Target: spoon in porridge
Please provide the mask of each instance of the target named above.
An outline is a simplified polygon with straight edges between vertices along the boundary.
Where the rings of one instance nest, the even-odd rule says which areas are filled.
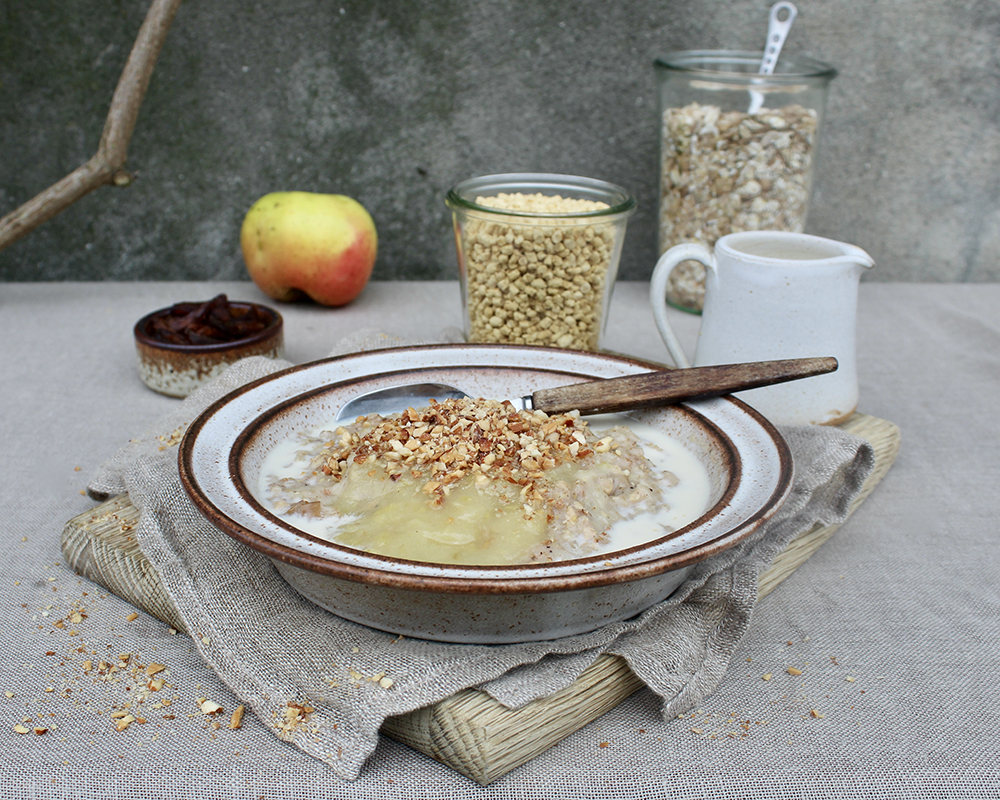
[[[550,414],[577,410],[583,415],[612,413],[711,397],[829,373],[837,370],[838,362],[834,357],[811,357],[654,371],[636,375],[588,381],[567,386],[538,390],[531,394],[511,401],[516,408],[523,410],[540,410]],[[469,396],[460,389],[440,383],[420,383],[388,387],[360,395],[345,403],[337,413],[336,421],[340,422],[375,413],[385,415],[428,405],[430,400],[462,399]]]

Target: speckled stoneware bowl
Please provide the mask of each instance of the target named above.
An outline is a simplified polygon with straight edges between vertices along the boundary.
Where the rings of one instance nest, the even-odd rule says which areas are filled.
[[[156,318],[171,313],[171,308],[160,309],[145,316],[135,324],[134,333],[139,375],[143,382],[153,390],[174,397],[186,397],[202,384],[216,377],[231,364],[245,357],[260,356],[281,359],[284,355],[283,320],[276,310],[260,304],[233,301],[228,304],[237,309],[254,308],[269,320],[266,328],[249,336],[220,343],[194,345],[170,343],[158,340],[151,335],[151,326]]]
[[[520,397],[541,388],[648,371],[653,365],[620,357],[536,347],[477,345],[402,347],[312,362],[263,378],[222,398],[192,422],[180,447],[179,461],[182,483],[199,510],[223,532],[267,555],[287,581],[301,594],[334,614],[375,628],[412,637],[467,643],[503,643],[551,639],[584,632],[631,617],[669,596],[683,580],[691,566],[740,542],[774,513],[790,490],[792,467],[788,446],[771,424],[745,404],[731,398],[718,398],[634,413],[637,418],[684,442],[707,466],[712,486],[712,506],[699,520],[673,533],[637,547],[588,558],[523,566],[456,566],[403,560],[369,554],[311,536],[264,509],[257,488],[262,462],[270,449],[293,432],[331,422],[342,404],[363,391],[416,382],[444,382],[486,398]]]

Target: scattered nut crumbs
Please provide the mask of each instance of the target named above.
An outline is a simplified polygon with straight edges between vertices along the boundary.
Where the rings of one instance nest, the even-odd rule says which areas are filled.
[[[108,720],[113,731],[123,735],[139,726],[150,725],[151,711],[164,710],[182,698],[169,681],[169,668],[165,663],[146,662],[138,652],[119,652],[115,655],[102,655],[78,639],[61,652],[57,649],[46,649],[44,653],[47,658],[59,659],[51,677],[53,683],[42,688],[44,699],[21,696],[25,707],[33,703],[45,703],[47,708],[59,709],[49,703],[69,700],[74,708],[72,714],[78,719],[81,712],[96,713]],[[55,620],[55,606],[51,604],[34,612],[26,603],[21,605],[35,620],[46,619],[51,627],[38,625],[38,630],[47,638],[62,632],[69,637],[77,637],[78,631],[68,628],[68,623],[79,624],[89,616],[82,603],[75,603],[65,615]],[[42,723],[43,714],[38,714],[38,721],[28,715],[12,726],[14,732],[20,735],[32,734],[43,736],[58,729],[53,722]],[[240,729],[244,710],[241,705],[228,726],[233,730]],[[153,727],[178,719],[175,714],[163,714]],[[214,720],[202,729],[214,732],[223,726]],[[136,740],[137,745],[159,740],[161,734],[157,732],[151,738]],[[7,689],[3,696],[13,702],[19,695]],[[55,720],[59,710],[51,710],[45,716]],[[92,688],[98,687],[96,703]],[[109,643],[105,650],[113,650]]]
[[[97,712],[107,715],[116,731],[124,733],[136,725],[147,725],[150,719],[140,711],[144,705],[151,709],[165,709],[181,698],[177,694],[159,699],[161,690],[174,688],[161,676],[170,674],[166,664],[154,662],[146,664],[138,653],[119,652],[116,658],[99,658],[97,652],[75,643],[62,657],[59,667],[79,665],[80,674],[69,676],[64,672],[59,675],[64,679],[58,697],[68,699],[71,691],[83,691],[78,688],[85,678],[93,685],[102,685],[109,688],[124,686],[129,698],[117,706]],[[749,736],[754,727],[766,725],[766,720],[741,719],[735,712],[727,715],[700,710],[678,715],[678,719],[703,719],[702,723],[688,729],[692,734],[706,735],[712,739],[740,739]],[[290,738],[300,729],[315,730],[308,720],[315,709],[308,704],[288,703],[282,715],[274,717],[279,736]],[[19,735],[35,734],[40,737],[58,729],[54,724],[39,724],[29,716],[14,724],[11,729]],[[81,605],[72,609],[63,617],[51,623],[50,635],[65,630],[65,621],[82,622],[87,616],[87,610]],[[351,676],[389,689],[394,682],[382,672],[367,677],[351,669]],[[222,705],[198,696],[197,702],[202,715],[215,717],[223,710]],[[230,730],[240,729],[246,708],[240,704],[233,712],[228,724]],[[824,719],[826,714],[813,707],[804,718]],[[223,728],[223,723],[213,719],[210,727],[213,732]],[[43,618],[50,618],[51,605],[38,612]],[[18,696],[15,692],[6,689],[3,694],[9,701]],[[786,670],[792,676],[803,674],[802,670],[792,667]],[[173,721],[178,718],[173,714],[164,714],[159,719]],[[55,657],[59,653],[52,649],[43,651],[47,657]],[[89,705],[90,701],[75,699],[75,705]],[[845,676],[845,682],[857,682],[854,676]],[[49,686],[45,691],[55,693],[57,687]],[[609,747],[609,742],[601,742],[598,747]],[[769,680],[773,675],[767,672],[762,678]],[[837,666],[837,660],[831,657],[831,662]],[[703,724],[715,720],[715,725]]]
[[[115,726],[117,731],[121,732],[126,730],[132,722],[136,721],[136,718],[130,714],[125,714],[124,716],[117,719]]]
[[[736,712],[728,714],[699,708],[677,715],[677,719],[697,723],[692,727],[686,728],[690,734],[702,735],[711,740],[740,739],[748,737],[755,727],[767,725],[767,720],[740,719],[741,715]],[[784,710],[795,714],[798,720],[821,720],[826,718],[827,712],[811,706],[810,699],[805,695],[804,684],[797,687],[795,694],[782,694],[780,700],[773,700],[771,704],[775,706],[784,706]],[[792,676],[804,675],[804,669],[789,667],[785,672]],[[776,676],[769,672],[760,676],[763,681],[770,681]],[[837,667],[841,666],[837,658],[831,655],[829,662]],[[857,679],[853,676],[845,676],[844,680],[848,683],[855,683]],[[855,711],[855,704],[846,706],[851,711]],[[790,684],[786,682],[777,684],[787,688]],[[865,695],[865,689],[857,690],[859,695]],[[832,694],[825,694],[824,699],[829,701]],[[792,646],[794,642],[788,641],[786,646]],[[751,663],[753,659],[748,658],[746,662]],[[807,636],[802,641],[809,641]],[[858,727],[863,723],[857,722]]]
[[[290,703],[285,706],[281,715],[275,713],[271,720],[278,737],[290,741],[299,730],[312,731],[316,728],[310,721],[310,716],[316,709],[308,704]]]
[[[689,729],[689,732],[695,735],[704,735],[711,740],[722,739],[739,739],[748,738],[753,727],[767,725],[766,720],[752,721],[748,719],[741,719],[734,711],[728,715],[697,709],[685,715],[681,714],[677,718],[695,720],[701,718],[700,724]]]
[[[183,438],[184,432],[186,425],[182,425],[168,434],[158,435],[157,440],[163,443],[159,448],[160,451],[179,444]]]
[[[213,715],[222,711],[223,707],[219,704],[213,701],[202,698],[198,698],[197,701],[200,711],[206,715]]]

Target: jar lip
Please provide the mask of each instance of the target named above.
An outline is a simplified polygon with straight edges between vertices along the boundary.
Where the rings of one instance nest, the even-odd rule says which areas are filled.
[[[653,62],[658,69],[744,81],[757,75],[764,52],[721,50],[670,51]],[[791,80],[814,79],[832,80],[839,72],[831,65],[804,55],[782,55],[772,75],[759,75],[761,79],[780,83]],[[746,70],[731,69],[736,65],[750,67]]]
[[[503,173],[468,179],[457,184],[448,192],[445,203],[454,210],[527,219],[583,220],[633,214],[637,204],[636,198],[621,186],[598,179],[551,173]],[[478,204],[471,198],[488,192],[530,193],[539,192],[550,192],[607,203],[608,208],[589,211],[567,212],[549,212],[514,210]]]

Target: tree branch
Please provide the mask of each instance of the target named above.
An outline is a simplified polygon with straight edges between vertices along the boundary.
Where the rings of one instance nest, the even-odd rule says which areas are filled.
[[[128,147],[155,64],[181,0],[153,0],[124,68],[113,96],[97,152],[89,161],[0,220],[0,251],[98,187],[107,184],[126,185],[133,179],[124,169]]]

